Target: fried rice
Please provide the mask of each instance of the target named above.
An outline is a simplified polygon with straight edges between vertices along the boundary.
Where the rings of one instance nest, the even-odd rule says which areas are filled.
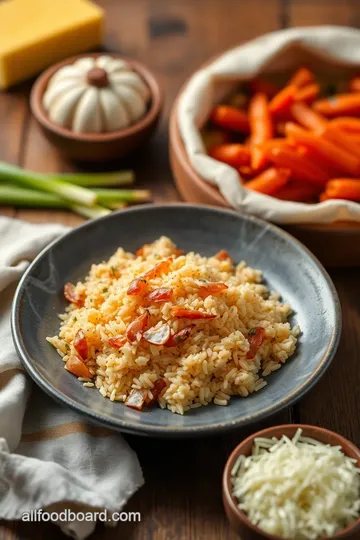
[[[288,319],[291,313],[290,305],[281,302],[278,294],[269,291],[262,281],[261,272],[247,266],[244,261],[236,265],[224,250],[208,258],[192,252],[184,254],[166,237],[162,237],[152,243],[144,246],[135,254],[127,253],[120,247],[105,263],[93,264],[87,277],[76,285],[66,284],[65,295],[70,303],[65,313],[60,315],[61,324],[58,336],[47,338],[62,358],[67,369],[76,375],[85,386],[97,388],[103,396],[113,401],[124,402],[131,407],[140,409],[157,401],[160,406],[180,415],[189,410],[212,403],[225,406],[233,395],[244,397],[265,387],[265,377],[282,366],[296,349],[298,327],[291,328]]]

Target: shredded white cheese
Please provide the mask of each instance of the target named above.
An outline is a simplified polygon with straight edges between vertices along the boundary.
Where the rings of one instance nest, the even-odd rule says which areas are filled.
[[[234,495],[239,503],[239,508],[246,513],[251,522],[267,533],[298,540],[310,539],[314,540],[333,535],[346,527],[360,516],[360,470],[355,465],[356,461],[344,455],[341,448],[324,444],[301,435],[300,429],[291,441],[286,435],[279,439],[255,439],[251,457],[240,456],[231,472]]]

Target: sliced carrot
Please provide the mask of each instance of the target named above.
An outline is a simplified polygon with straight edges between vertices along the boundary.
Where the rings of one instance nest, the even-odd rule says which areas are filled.
[[[181,330],[171,336],[165,345],[168,347],[171,347],[176,346],[182,343],[188,339],[191,335],[192,330],[194,326],[188,326],[186,327],[185,327]]]
[[[158,303],[165,302],[171,300],[171,299],[173,295],[173,288],[166,287],[162,287],[155,289],[148,293],[143,299],[151,303]]]
[[[74,340],[73,341],[73,345],[76,351],[82,360],[87,360],[88,358],[89,349],[87,340],[85,335],[83,331],[80,329],[75,336]]]
[[[76,293],[76,289],[74,284],[67,282],[64,286],[64,295],[65,299],[74,304],[78,307],[83,307],[85,298],[81,296]]]
[[[256,93],[250,101],[249,110],[249,119],[251,135],[251,165],[253,169],[258,170],[262,168],[266,165],[267,159],[266,154],[261,146],[261,144],[273,137],[273,127],[268,105],[268,100],[266,95],[262,93]]]
[[[184,255],[184,250],[177,248],[176,247],[173,251],[173,252],[175,256],[175,257],[179,257],[183,255]]]
[[[269,105],[269,109],[271,114],[276,115],[287,112],[296,99],[297,87],[293,85],[289,85],[282,89],[271,101]]]
[[[330,199],[342,199],[356,201],[360,201],[360,178],[355,179],[343,178],[335,179],[328,182],[325,192],[326,196]]]
[[[173,259],[170,257],[155,265],[155,266],[144,274],[143,274],[142,278],[146,280],[154,279],[160,277],[161,275],[169,273],[172,263]]]
[[[154,405],[163,391],[166,386],[166,383],[164,379],[160,378],[154,382],[154,385],[152,389],[151,387],[151,392],[153,396],[152,400],[147,399],[146,401],[146,405],[150,407]]]
[[[213,109],[210,118],[213,124],[224,129],[244,133],[249,133],[249,125],[248,116],[246,112],[242,110],[226,105],[219,105]]]
[[[305,67],[301,67],[297,69],[297,70],[294,74],[290,79],[288,83],[290,85],[296,86],[297,88],[301,88],[314,82],[314,77],[313,73],[307,68]]]
[[[326,128],[328,122],[326,118],[321,115],[313,110],[308,106],[304,103],[300,102],[295,102],[291,107],[291,113],[294,119],[300,124],[304,126],[309,129],[316,131]]]
[[[79,377],[91,378],[92,376],[89,370],[84,362],[78,356],[74,355],[70,355],[65,365],[65,368],[70,372],[76,376]]]
[[[172,315],[178,318],[197,319],[213,319],[217,317],[218,316],[211,313],[202,312],[197,310],[192,310],[178,306],[174,306],[171,310]]]
[[[123,346],[128,341],[126,337],[122,336],[117,336],[119,337],[111,338],[108,341],[108,345],[115,348],[119,348]]]
[[[291,141],[286,138],[274,138],[267,141],[263,144],[263,146],[267,151],[274,148],[280,148],[284,147],[288,148],[290,147],[294,147],[294,146],[291,142]]]
[[[358,134],[347,132],[343,130],[341,130],[346,136],[348,140],[357,145],[358,149],[360,145],[360,134]]]
[[[262,78],[256,78],[249,82],[249,88],[252,94],[261,93],[265,94],[268,98],[272,98],[276,95],[278,91],[278,87],[274,84]]]
[[[358,157],[329,141],[328,141],[323,138],[303,129],[295,124],[291,123],[287,123],[286,128],[286,132],[289,137],[299,143],[309,147],[315,152],[322,156],[329,163],[336,168],[344,171],[351,175],[356,175],[360,174],[360,157]]]
[[[356,116],[360,115],[360,91],[359,93],[337,94],[328,98],[320,99],[314,102],[313,105],[314,109],[325,116],[330,118],[335,117],[347,115],[352,117],[352,115]]]
[[[207,282],[199,281],[198,284],[198,288],[197,293],[204,299],[211,295],[217,295],[224,291],[228,289],[227,285],[221,282]]]
[[[324,202],[331,199],[330,198],[326,193],[327,192],[322,192],[319,197],[320,202]]]
[[[349,90],[352,92],[360,92],[360,76],[356,76],[352,78],[349,83]]]
[[[233,167],[239,167],[245,165],[249,165],[250,161],[250,151],[248,147],[242,144],[233,143],[224,145],[215,146],[210,149],[209,154],[212,158],[222,162],[224,162]]]
[[[312,163],[322,170],[324,176],[325,176],[329,179],[337,177],[341,174],[341,170],[335,167],[331,164],[321,155],[315,151],[311,148],[301,145],[298,142],[297,150]]]
[[[279,199],[297,202],[311,202],[315,200],[321,188],[313,183],[302,181],[290,181],[287,185],[276,192],[273,196]]]
[[[296,95],[296,101],[304,102],[308,104],[311,104],[318,96],[320,92],[320,87],[319,85],[314,83],[315,84],[310,84],[299,89]]]
[[[355,155],[356,157],[360,155],[360,148],[359,143],[346,133],[339,129],[333,126],[329,126],[322,134],[325,139],[335,144],[349,152]]]
[[[268,153],[270,161],[272,161],[276,166],[281,168],[290,169],[292,178],[299,181],[307,181],[321,187],[325,185],[328,179],[327,176],[321,168],[316,165],[313,161],[297,151],[297,150],[290,148],[272,148]]]
[[[135,253],[136,257],[143,256],[146,248],[150,247],[151,244],[145,244],[139,248]]]
[[[286,185],[290,177],[291,173],[290,169],[285,169],[281,168],[271,167],[253,179],[246,183],[246,188],[248,189],[259,192],[264,194],[271,195],[277,192],[278,190]]]
[[[131,342],[139,341],[143,333],[146,329],[148,325],[149,321],[149,313],[150,312],[146,311],[129,324],[126,330],[126,335],[127,339]]]
[[[137,277],[139,278],[136,278],[131,282],[127,291],[127,295],[132,296],[143,296],[147,293],[148,289],[148,285],[147,280],[142,277]]]
[[[249,349],[247,355],[247,359],[253,359],[256,355],[260,347],[265,340],[266,338],[265,333],[265,329],[262,327],[257,327],[255,328],[250,330],[248,335]]]
[[[339,117],[341,118],[336,118],[332,120],[331,119],[330,125],[344,130],[350,133],[359,134],[360,136],[360,119],[352,117]]]
[[[238,168],[238,173],[239,171],[240,176],[246,180],[246,179],[255,175],[257,173],[249,166],[242,166]]]
[[[228,252],[224,250],[220,250],[214,257],[218,259],[220,261],[228,260],[232,261],[231,257]]]

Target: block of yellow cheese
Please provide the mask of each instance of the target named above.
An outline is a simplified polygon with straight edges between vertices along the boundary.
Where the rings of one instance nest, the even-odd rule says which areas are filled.
[[[0,88],[6,88],[18,82],[35,75],[43,69],[67,57],[96,47],[102,42],[103,20],[104,14],[101,8],[88,0],[6,0],[0,3]]]

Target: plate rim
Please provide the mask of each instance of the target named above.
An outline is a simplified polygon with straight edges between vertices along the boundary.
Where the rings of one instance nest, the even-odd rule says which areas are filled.
[[[340,300],[334,284],[324,267],[308,248],[290,234],[277,226],[253,215],[237,212],[231,209],[221,208],[205,205],[174,202],[165,204],[148,204],[121,210],[94,220],[90,220],[76,227],[67,230],[47,245],[34,259],[29,265],[22,276],[17,286],[12,305],[11,314],[11,332],[16,351],[26,371],[37,385],[53,399],[83,415],[90,421],[118,431],[141,435],[154,436],[166,438],[187,437],[197,437],[225,433],[265,419],[290,406],[304,397],[317,383],[329,367],[336,353],[340,340],[342,328],[342,316]],[[92,411],[74,400],[62,394],[46,380],[33,364],[32,360],[25,347],[20,328],[21,306],[24,284],[34,268],[53,247],[64,240],[70,238],[80,230],[85,230],[103,223],[117,215],[155,211],[174,207],[179,208],[188,208],[198,211],[206,210],[219,214],[227,214],[233,217],[239,217],[269,229],[304,252],[316,266],[322,275],[328,287],[334,309],[335,321],[330,340],[318,366],[311,374],[309,378],[285,398],[263,409],[257,413],[250,414],[237,420],[232,420],[219,423],[196,426],[171,426],[160,427],[152,425],[140,425],[133,422],[104,416]]]

